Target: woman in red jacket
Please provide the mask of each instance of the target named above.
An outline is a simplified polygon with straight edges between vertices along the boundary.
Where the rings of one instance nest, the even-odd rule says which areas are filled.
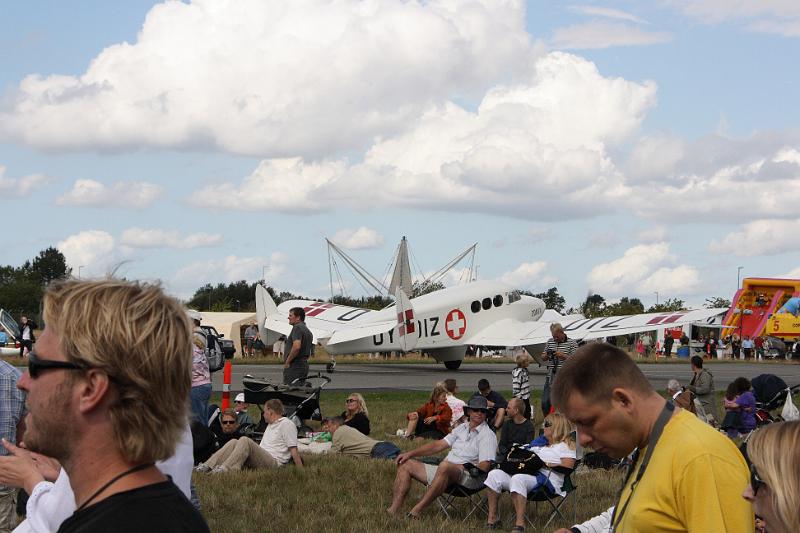
[[[434,388],[429,401],[416,411],[408,413],[407,417],[408,423],[406,434],[406,438],[417,438],[440,439],[450,432],[450,424],[452,416],[452,412],[446,401],[447,395],[447,391],[443,384],[437,384]]]

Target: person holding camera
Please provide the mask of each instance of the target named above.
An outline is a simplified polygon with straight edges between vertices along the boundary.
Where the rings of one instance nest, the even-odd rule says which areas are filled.
[[[542,412],[545,417],[551,412],[550,391],[550,386],[554,379],[559,368],[567,358],[574,354],[578,347],[577,342],[573,339],[569,339],[563,330],[563,326],[559,323],[551,323],[550,328],[552,338],[547,341],[542,357],[547,363],[547,374],[543,390],[542,399]]]

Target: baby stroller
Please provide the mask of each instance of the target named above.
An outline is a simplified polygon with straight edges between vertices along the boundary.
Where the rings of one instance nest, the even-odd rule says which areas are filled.
[[[796,385],[792,387],[787,386],[784,380],[777,376],[772,374],[762,374],[752,379],[751,383],[756,400],[756,422],[758,427],[781,420],[780,417],[773,416],[771,412],[781,407],[786,401],[787,394],[793,393],[800,389],[800,385]]]
[[[263,415],[263,406],[266,401],[272,399],[279,399],[284,406],[284,416],[293,421],[298,429],[298,437],[314,431],[304,423],[310,419],[321,421],[322,417],[319,400],[322,389],[331,382],[331,378],[319,373],[294,381],[289,385],[273,383],[261,378],[257,378],[248,374],[243,379],[245,402],[257,405],[262,414],[261,420],[250,437],[259,442],[266,427],[266,422]]]

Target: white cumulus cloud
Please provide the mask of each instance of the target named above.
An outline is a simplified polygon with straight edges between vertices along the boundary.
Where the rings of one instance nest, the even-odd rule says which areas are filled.
[[[343,229],[336,232],[332,239],[333,242],[343,248],[352,250],[376,248],[382,246],[384,242],[384,237],[373,229],[362,226],[356,229]]]
[[[222,201],[230,209],[293,211],[319,211],[334,205],[356,208],[395,206],[494,213],[540,219],[558,217],[583,218],[608,210],[629,192],[606,150],[624,143],[637,130],[647,110],[655,104],[655,83],[635,83],[601,76],[593,63],[573,55],[557,52],[538,60],[525,83],[492,87],[474,113],[452,103],[429,108],[405,133],[377,140],[358,164],[350,164],[344,160],[307,162],[298,158],[262,161],[257,169],[239,184],[229,183],[205,187],[189,197],[190,203],[209,207]]]
[[[673,222],[677,219],[685,221],[741,222],[743,212],[749,219],[783,218],[796,218],[796,211],[792,207],[800,204],[800,138],[792,134],[757,136],[741,140],[727,139],[715,136],[686,147],[684,155],[671,163],[672,171],[655,180],[644,182],[627,181],[630,193],[624,200],[634,212],[643,217]]]
[[[34,191],[41,188],[55,180],[50,177],[43,174],[31,174],[23,176],[19,178],[12,178],[5,175],[6,171],[6,167],[0,164],[0,199],[7,198],[24,197],[28,196]]]
[[[520,289],[533,290],[537,290],[552,286],[558,279],[546,273],[548,265],[546,261],[536,261],[534,262],[523,262],[516,269],[506,272],[498,277],[498,281]]]
[[[274,252],[268,257],[257,256],[253,257],[242,257],[230,255],[220,259],[211,259],[194,262],[178,270],[172,280],[173,286],[185,288],[195,288],[206,283],[228,283],[243,280],[254,281],[262,279],[262,275],[268,284],[272,284],[286,273],[288,269],[288,257],[280,252]]]
[[[149,229],[144,229],[135,227],[124,230],[120,238],[120,245],[127,246],[133,248],[165,248],[188,249],[215,246],[222,243],[223,239],[221,234],[198,233],[182,235],[177,230]]]
[[[55,202],[59,205],[102,207],[129,208],[142,209],[150,206],[163,194],[164,188],[157,184],[146,182],[117,182],[109,186],[97,181],[88,179],[77,179],[71,190],[59,197]]]
[[[73,269],[73,274],[77,276],[80,270],[81,276],[98,276],[106,274],[115,266],[119,259],[116,253],[114,237],[105,231],[97,230],[86,230],[70,236],[57,243],[56,248],[63,253],[67,263]]]
[[[696,268],[686,265],[673,266],[676,260],[669,252],[669,246],[665,241],[647,245],[643,244],[632,247],[625,251],[623,256],[607,263],[599,264],[592,268],[586,280],[593,292],[608,297],[650,294],[655,291],[665,294],[686,294],[697,288],[699,281],[699,274]]]
[[[733,232],[718,240],[712,240],[709,246],[710,251],[717,254],[731,254],[739,256],[752,256],[773,255],[796,252],[800,247],[800,219],[760,219],[745,224],[740,231]]]
[[[398,2],[394,0],[195,0],[188,2],[163,2],[151,8],[134,42],[114,44],[101,51],[80,76],[32,74],[24,78],[9,96],[9,106],[0,113],[0,134],[39,148],[118,150],[143,146],[174,148],[214,148],[228,152],[273,158],[319,155],[358,148],[375,137],[394,132],[430,104],[450,97],[479,95],[495,79],[513,79],[518,68],[526,66],[537,53],[525,28],[525,3],[521,0],[432,0],[424,2]]]

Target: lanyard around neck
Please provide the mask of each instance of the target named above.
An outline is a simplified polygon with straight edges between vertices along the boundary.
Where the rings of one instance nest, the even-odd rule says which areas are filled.
[[[631,484],[630,494],[621,511],[617,512],[619,508],[619,504],[625,487],[633,472],[637,465],[640,450],[638,449],[634,452],[633,461],[629,469],[618,495],[617,500],[611,520],[611,532],[614,533],[618,524],[622,519],[625,512],[633,497],[635,489],[643,476],[658,441],[674,410],[674,405],[670,402],[666,402],[654,426],[650,436],[646,452],[639,467],[635,480]]]

